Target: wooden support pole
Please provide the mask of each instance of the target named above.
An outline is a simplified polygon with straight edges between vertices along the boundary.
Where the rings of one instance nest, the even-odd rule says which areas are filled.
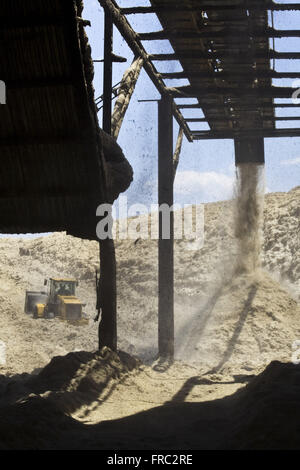
[[[176,173],[179,162],[180,155],[182,147],[183,137],[183,129],[181,128],[180,127],[179,131],[174,154],[173,159],[173,182],[175,179]]]
[[[104,39],[104,66],[103,89],[103,130],[109,134],[111,134],[111,128],[112,106],[111,100],[112,96],[112,65],[113,43],[113,26],[112,17],[109,11],[105,9],[105,16]]]
[[[123,77],[120,85],[118,91],[118,97],[115,104],[113,113],[112,118],[112,136],[117,140],[123,121],[131,99],[139,76],[143,65],[143,59],[140,57],[135,57],[130,67],[126,71]]]
[[[170,229],[168,234],[166,219],[160,210],[159,217],[159,295],[158,316],[159,355],[161,359],[173,360],[174,356],[174,265],[173,252],[174,228],[173,213],[170,211]],[[164,95],[158,104],[158,197],[159,207],[163,204],[170,208],[173,206],[173,132],[172,105],[172,101],[171,97]]]
[[[135,56],[143,58],[144,61],[143,66],[146,72],[153,83],[161,94],[167,94],[166,87],[163,81],[159,76],[159,74],[149,59],[149,56],[142,44],[139,40],[137,35],[127,20],[125,16],[121,15],[120,10],[114,1],[110,0],[98,0],[101,5],[105,10],[107,9],[111,14],[115,25],[133,52]],[[192,135],[182,115],[177,108],[176,103],[173,101],[173,114],[178,123],[184,130],[185,135],[190,142],[192,142]]]
[[[264,148],[264,140],[263,136],[255,139],[248,139],[244,138],[240,139],[237,138],[234,140],[235,144],[235,161],[236,165],[247,163],[252,163],[263,164],[265,163]]]
[[[99,336],[99,349],[106,346],[115,351],[117,350],[117,299],[116,276],[116,262],[114,242],[112,238],[108,238],[100,241],[100,281],[99,285],[101,302],[100,301],[101,313],[101,319],[99,323],[98,338]],[[112,59],[113,37],[113,27],[112,18],[110,12],[105,9],[105,29],[104,52],[104,79],[103,102],[103,130],[111,135],[111,119],[112,115],[111,106],[112,84]]]

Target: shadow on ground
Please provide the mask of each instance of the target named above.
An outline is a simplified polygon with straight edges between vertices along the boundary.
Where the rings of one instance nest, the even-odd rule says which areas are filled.
[[[57,367],[52,366],[44,369],[38,376],[27,381],[27,395],[8,404],[3,401],[0,410],[0,449],[127,449],[235,449],[295,449],[300,447],[300,366],[273,361],[261,374],[253,378],[245,377],[236,380],[250,381],[247,386],[231,396],[208,402],[192,403],[184,402],[186,396],[183,389],[176,391],[172,400],[159,407],[124,418],[110,421],[104,421],[94,425],[87,425],[71,417],[68,402],[70,395],[79,391],[74,377],[82,366],[85,371],[85,377],[89,376],[86,364],[73,370],[70,382],[59,386],[60,378],[51,382],[50,377]],[[100,368],[108,372],[110,363],[114,362],[116,369],[123,367],[122,374],[119,369],[119,379],[131,369],[138,368],[138,363],[127,355],[120,358],[107,350]],[[91,379],[96,377],[93,373],[80,390],[80,404],[89,403],[99,393],[99,389]],[[213,383],[208,377],[193,377],[186,382],[185,386],[190,388],[203,383]],[[96,388],[91,394],[90,386]],[[102,387],[106,387],[104,379]],[[130,388],[127,397],[130,398]]]

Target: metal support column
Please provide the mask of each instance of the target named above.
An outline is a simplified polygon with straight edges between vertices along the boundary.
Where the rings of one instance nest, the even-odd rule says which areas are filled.
[[[99,323],[99,349],[106,346],[115,351],[117,350],[117,301],[116,278],[116,263],[114,241],[108,238],[100,241],[100,267],[101,311],[101,319]]]
[[[101,306],[101,319],[99,323],[99,349],[106,346],[115,351],[117,350],[117,299],[116,276],[116,262],[114,241],[111,237],[100,241],[100,282],[99,286],[100,290]],[[112,111],[111,107],[112,87],[112,79],[113,25],[111,14],[106,9],[105,14],[105,29],[104,52],[104,74],[103,97],[103,130],[111,135],[111,123]]]
[[[169,234],[166,234],[168,222],[163,220],[163,215],[160,210],[159,217],[159,295],[158,316],[159,357],[163,359],[173,360],[174,356],[174,261],[173,257],[174,227],[173,212],[170,213],[170,229]],[[158,104],[158,200],[160,207],[163,203],[169,207],[173,207],[173,129],[172,98],[166,95],[161,98]]]

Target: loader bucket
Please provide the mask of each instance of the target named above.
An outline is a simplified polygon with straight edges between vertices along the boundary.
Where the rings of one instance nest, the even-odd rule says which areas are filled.
[[[47,304],[48,297],[47,293],[43,292],[33,291],[26,291],[24,312],[27,314],[33,314],[36,304],[43,303]]]

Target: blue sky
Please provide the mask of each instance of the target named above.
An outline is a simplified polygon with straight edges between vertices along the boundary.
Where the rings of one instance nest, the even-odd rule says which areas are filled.
[[[144,71],[142,71],[119,136],[118,142],[133,167],[135,176],[133,184],[127,192],[130,201],[145,203],[156,202],[157,160],[157,103],[139,103],[138,99],[158,99],[160,95]],[[198,203],[218,200],[230,197],[235,170],[234,163],[234,148],[232,140],[198,141],[190,144],[185,138],[175,181],[175,201],[181,203]],[[269,191],[287,191],[300,183],[300,138],[265,139],[266,173],[266,186]],[[87,29],[94,59],[103,59],[103,11],[97,0],[85,0],[84,18],[91,20],[93,26]],[[129,59],[127,64],[114,64],[113,79],[114,84],[120,81],[123,74],[133,58],[132,53],[118,31],[114,27],[114,52]],[[147,15],[132,15],[127,18],[137,32],[147,32],[161,29],[161,25],[154,14]],[[274,14],[275,27],[279,29],[295,29],[299,26],[300,12],[279,12]],[[300,39],[275,39],[275,48],[279,51],[300,51]],[[148,52],[173,52],[172,48],[168,41],[145,41],[144,46]],[[300,61],[276,60],[275,71],[300,71]],[[97,96],[102,94],[102,80],[103,64],[96,62],[94,84]],[[156,62],[158,71],[182,71],[180,64],[175,61],[170,63]],[[119,6],[149,6],[149,0],[118,0]],[[282,109],[278,115],[300,115],[300,109]],[[202,117],[201,110],[186,110],[185,117]],[[274,80],[274,84],[281,86],[292,85],[292,80]],[[287,127],[298,126],[299,122],[279,122],[278,127]],[[185,80],[173,80],[166,83],[174,86],[189,83]],[[179,125],[174,121],[174,140],[176,140]],[[197,123],[197,128],[206,129],[206,123],[201,127]],[[290,0],[279,3],[294,3]],[[101,124],[102,117],[100,111],[99,118]]]

